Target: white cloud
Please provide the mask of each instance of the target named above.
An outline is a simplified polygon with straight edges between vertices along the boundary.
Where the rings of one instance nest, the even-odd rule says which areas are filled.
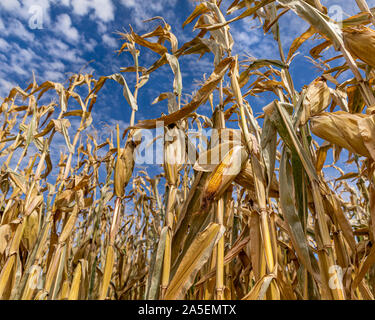
[[[157,15],[162,15],[167,21],[175,19],[176,16],[174,11],[176,6],[177,0],[157,0],[159,1],[147,0],[140,1],[138,0],[121,0],[121,4],[132,11],[130,16],[131,18],[139,29],[145,28],[143,21],[147,19],[151,18]]]
[[[5,39],[0,38],[0,51],[5,52],[9,50],[10,46],[7,41],[3,40]]]
[[[108,28],[107,24],[103,23],[105,22],[99,21],[97,23],[98,26],[98,30],[100,34],[103,34],[107,32]]]
[[[80,1],[73,1],[72,4],[73,8],[73,12],[78,15],[84,15],[88,14],[90,8],[90,4],[89,0],[82,0]]]
[[[72,26],[72,22],[70,16],[66,14],[62,14],[57,17],[56,28],[56,30],[64,34],[68,41],[72,41],[74,42],[78,41],[79,37],[79,35],[78,30],[74,27]]]
[[[76,14],[81,16],[86,15],[91,11],[89,10],[94,10],[94,17],[98,18],[104,22],[108,22],[114,20],[114,13],[115,9],[113,5],[111,0],[82,0],[78,1],[72,1],[73,11]]]
[[[15,47],[17,55],[13,56],[12,57],[12,62],[23,63],[28,63],[32,61],[37,56],[33,50],[21,48],[18,45]]]
[[[60,61],[52,61],[54,62],[43,61],[41,65],[42,69],[49,70],[54,71],[52,72],[60,71],[64,71],[65,69],[65,65]]]
[[[125,6],[129,8],[133,8],[136,7],[136,1],[134,0],[121,0],[121,3]]]
[[[64,80],[64,74],[60,72],[52,70],[46,70],[43,75],[44,79],[48,79],[48,80],[56,82],[60,82]]]
[[[118,45],[116,41],[113,37],[111,37],[106,34],[105,33],[102,37],[103,43],[104,43],[108,46],[112,48],[114,48],[118,46]]]
[[[47,46],[47,48],[46,48],[49,56],[53,58],[58,59],[64,60],[72,63],[79,64],[83,65],[86,62],[80,56],[80,54],[78,50],[74,48],[59,40],[55,40],[55,39],[50,38],[46,40]]]
[[[16,84],[12,82],[0,78],[0,96],[5,97],[9,92],[12,88],[16,86]]]
[[[0,6],[1,6],[6,10],[19,10],[21,8],[20,4],[18,0],[3,0],[0,2]]]
[[[11,72],[14,74],[16,74],[22,76],[28,76],[29,74],[29,73],[25,68],[20,65],[16,64],[12,64],[11,68]]]
[[[85,40],[83,44],[84,44],[85,49],[90,52],[93,51],[98,44],[94,39],[88,39],[90,40]]]
[[[97,17],[106,22],[111,21],[114,19],[114,7],[111,1],[112,0],[92,0],[92,4],[94,7]]]
[[[27,30],[22,22],[16,19],[12,20],[11,20],[10,24],[5,28],[4,35],[7,36],[11,36],[11,37],[15,36],[25,41],[30,42],[34,40],[34,34],[33,34]]]

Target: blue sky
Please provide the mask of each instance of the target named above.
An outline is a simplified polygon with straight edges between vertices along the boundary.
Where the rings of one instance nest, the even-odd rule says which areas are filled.
[[[116,31],[129,32],[129,24],[139,34],[151,31],[161,22],[155,21],[145,23],[141,21],[157,16],[163,16],[177,37],[180,46],[193,38],[197,31],[193,32],[191,24],[182,29],[182,23],[194,9],[195,3],[187,0],[18,0],[0,0],[0,97],[5,97],[11,87],[18,85],[25,89],[31,81],[33,71],[39,84],[47,80],[64,83],[72,73],[92,73],[95,78],[119,72],[121,67],[131,66],[133,62],[130,53],[123,53],[119,57],[115,51],[122,46]],[[278,49],[271,35],[264,36],[259,21],[244,19],[231,25],[231,32],[235,41],[234,53],[240,55],[240,59],[246,55],[258,58],[279,59]],[[112,127],[118,122],[123,130],[129,122],[131,109],[122,95],[122,88],[116,82],[108,81],[99,95],[94,110],[94,125],[103,134],[107,134],[106,124]],[[162,92],[173,91],[173,74],[169,66],[165,65],[152,75],[148,83],[140,90],[138,103],[140,108],[135,120],[155,118],[160,116],[161,112],[167,113],[167,105],[166,101],[154,105],[150,103]],[[183,102],[197,88],[196,81],[203,81],[203,74],[209,75],[213,69],[213,54],[208,54],[198,61],[196,56],[185,56],[180,59],[180,65],[183,76]],[[312,40],[303,46],[290,67],[297,89],[301,89],[303,85],[307,85],[319,75],[318,71],[306,57],[313,46],[319,44],[322,40]],[[293,39],[307,29],[307,24],[291,12],[280,19],[281,34],[284,47],[287,53]],[[343,9],[344,17],[356,14],[358,10],[354,0],[326,0],[321,2],[331,9],[338,5]],[[249,101],[257,115],[274,96],[263,95],[259,97],[250,97]],[[140,65],[148,67],[159,57],[146,49],[141,49]],[[32,23],[35,12],[42,14],[41,29],[32,29]],[[128,72],[125,76],[131,89],[134,82],[134,78]],[[198,109],[199,113],[206,114],[209,109],[206,105]],[[232,1],[223,0],[223,8],[227,8]],[[370,7],[375,6],[375,0],[367,0]],[[333,49],[326,56],[334,55]],[[75,128],[73,124],[71,130]]]

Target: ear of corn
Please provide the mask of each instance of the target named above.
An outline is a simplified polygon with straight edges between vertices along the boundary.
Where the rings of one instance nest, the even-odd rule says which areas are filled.
[[[370,66],[375,67],[375,31],[370,28],[362,26],[347,28],[343,29],[343,34],[344,42],[346,47],[354,57],[358,58]]]
[[[310,117],[320,113],[326,109],[329,105],[331,101],[331,96],[328,85],[325,80],[317,79],[308,86],[303,103],[303,112],[301,116],[301,125],[306,124]]]
[[[218,199],[225,191],[230,185],[236,177],[240,172],[247,158],[247,153],[245,149],[241,146],[236,146],[229,151],[222,161],[216,167],[209,176],[206,183],[205,187],[202,193],[202,197],[201,204],[202,210],[206,210],[214,199]]]
[[[125,188],[131,178],[133,172],[134,164],[134,155],[135,145],[133,141],[129,141],[126,145],[124,149],[120,149],[117,160],[115,165],[114,180],[115,194],[119,197],[123,197],[125,192]]]
[[[352,152],[366,157],[370,157],[370,153],[366,146],[363,138],[361,134],[360,123],[370,116],[359,114],[352,114],[341,111],[334,113],[323,113],[312,118],[310,123],[312,131],[317,136],[346,149]],[[372,131],[375,127],[371,122],[370,130]]]

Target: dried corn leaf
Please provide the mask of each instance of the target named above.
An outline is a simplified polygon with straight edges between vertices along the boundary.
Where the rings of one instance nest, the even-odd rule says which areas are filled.
[[[209,258],[214,247],[218,241],[224,234],[225,228],[215,223],[211,223],[201,233],[197,234],[189,249],[188,253],[183,258],[178,268],[167,289],[165,296],[165,300],[171,300],[182,299],[187,291],[193,283],[196,274],[207,261]]]

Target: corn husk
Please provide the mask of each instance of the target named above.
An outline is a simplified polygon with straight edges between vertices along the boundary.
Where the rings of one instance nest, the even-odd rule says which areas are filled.
[[[202,210],[206,210],[211,201],[219,198],[225,191],[241,171],[243,166],[248,158],[248,154],[246,150],[243,146],[235,146],[230,150],[224,158],[222,162],[215,168],[208,178],[204,190],[202,194],[202,202],[201,200]]]
[[[164,153],[164,164],[166,179],[170,185],[176,185],[179,177],[178,173],[185,161],[186,152],[185,151],[185,138],[182,131],[175,127],[174,128],[166,132],[166,137]]]
[[[366,146],[364,137],[361,133],[361,127],[366,119],[370,117],[370,116],[363,114],[352,114],[347,112],[340,111],[333,113],[323,113],[310,119],[312,132],[319,137],[331,143],[346,149],[351,152],[366,157],[371,157],[371,154],[369,150]],[[373,133],[375,132],[375,123],[372,121],[368,123],[367,122],[368,130]],[[371,136],[371,133],[366,135]]]
[[[254,175],[250,160],[249,162],[248,160],[240,172],[236,177],[234,181],[243,187],[247,189],[248,192],[255,196],[256,196],[256,191],[255,186]],[[279,185],[275,174],[274,173],[270,189],[269,196],[274,198],[278,198],[279,196]]]
[[[361,26],[346,28],[343,31],[343,37],[345,46],[351,54],[355,57],[360,59],[364,62],[373,67],[375,67],[375,31],[367,27]]]
[[[211,148],[206,151],[200,152],[199,156],[193,167],[195,171],[212,172],[216,167],[216,166],[222,162],[227,154],[234,146],[238,146],[243,144],[244,140],[239,130],[225,128],[217,130],[217,134],[212,133],[211,140]]]
[[[301,117],[301,124],[304,125],[308,121],[310,117],[320,113],[326,109],[329,105],[331,101],[331,97],[329,88],[324,80],[318,78],[309,85],[306,92],[305,98],[303,102],[303,111]]]
[[[134,153],[135,145],[132,140],[126,144],[125,149],[120,149],[120,153],[116,162],[114,176],[114,185],[115,193],[117,197],[123,197],[125,193],[125,188],[131,178],[133,172],[134,166]]]
[[[33,247],[37,238],[39,223],[39,215],[37,211],[33,211],[31,214],[26,217],[26,224],[23,236],[23,240],[22,241],[25,247],[30,251]]]

